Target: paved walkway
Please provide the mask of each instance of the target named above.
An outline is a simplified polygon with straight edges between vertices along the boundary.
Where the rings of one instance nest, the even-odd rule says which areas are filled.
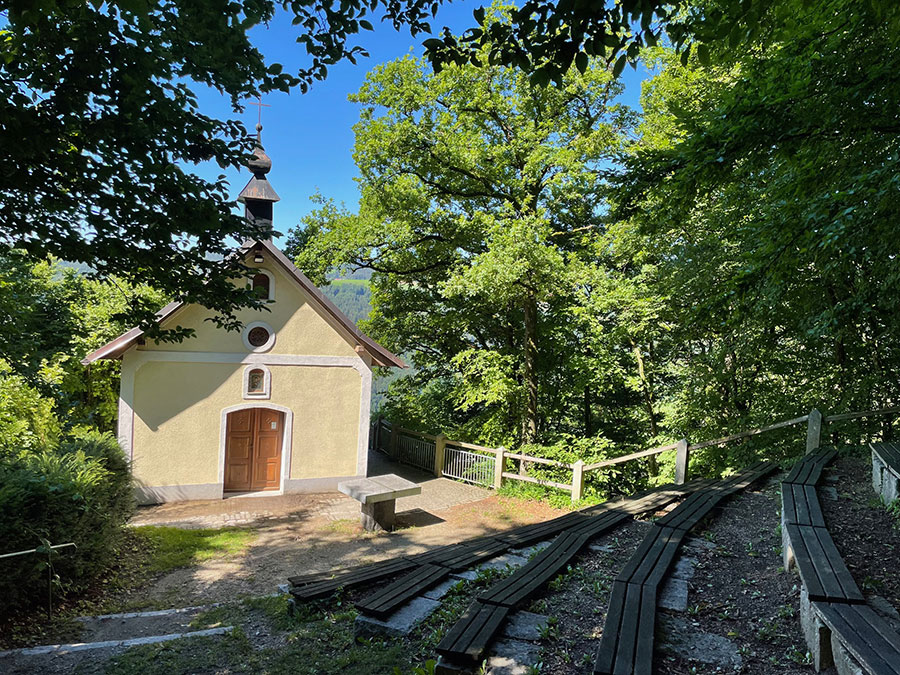
[[[132,520],[131,525],[163,525],[194,529],[252,525],[274,520],[304,520],[320,519],[331,521],[351,520],[360,517],[360,503],[338,492],[330,493],[281,495],[267,496],[263,494],[232,496],[225,499],[176,502],[140,508]],[[444,478],[435,478],[432,474],[392,461],[380,453],[370,455],[368,476],[395,473],[422,486],[422,494],[397,499],[396,511],[400,520],[416,525],[425,525],[432,521],[430,513],[481,500],[492,495],[491,490]]]

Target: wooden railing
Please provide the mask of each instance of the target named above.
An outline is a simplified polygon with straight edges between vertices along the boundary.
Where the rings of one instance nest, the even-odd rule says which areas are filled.
[[[372,446],[382,450],[393,457],[412,463],[399,456],[400,438],[420,439],[434,444],[433,465],[427,467],[421,462],[415,465],[434,472],[436,476],[447,476],[499,488],[503,479],[524,481],[568,491],[574,503],[583,498],[585,481],[587,474],[627,462],[658,455],[670,451],[675,450],[675,483],[682,484],[689,478],[691,453],[695,451],[744,439],[781,429],[806,424],[806,451],[810,452],[819,447],[822,435],[828,424],[867,417],[900,414],[900,408],[884,409],[824,416],[818,409],[811,410],[809,414],[715,439],[692,443],[685,438],[669,444],[589,464],[580,460],[570,463],[511,452],[502,447],[492,448],[450,439],[441,434],[435,436],[418,432],[392,424],[380,418],[373,425]],[[459,475],[446,463],[447,446],[473,451],[493,463],[493,481],[475,480]],[[572,483],[563,483],[527,475],[528,464],[550,466],[572,470]],[[505,471],[506,460],[518,461],[518,473]],[[483,479],[489,473],[482,467],[478,473]]]

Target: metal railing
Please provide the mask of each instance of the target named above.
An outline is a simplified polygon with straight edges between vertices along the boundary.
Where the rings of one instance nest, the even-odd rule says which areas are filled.
[[[442,473],[445,476],[487,487],[492,486],[495,472],[496,454],[486,454],[482,452],[467,450],[454,444],[447,443],[445,447],[444,463]]]
[[[399,432],[397,439],[397,458],[400,462],[429,471],[433,470],[435,466],[435,441],[428,438],[423,434],[412,434],[405,432]]]

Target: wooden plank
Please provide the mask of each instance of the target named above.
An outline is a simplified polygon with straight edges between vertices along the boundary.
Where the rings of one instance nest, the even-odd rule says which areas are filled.
[[[796,512],[795,516],[796,520],[794,522],[805,525],[812,525],[810,510],[808,500],[809,495],[804,492],[804,488],[810,486],[798,485],[792,485],[791,490],[795,498],[794,500]],[[817,501],[814,490],[812,498]]]
[[[571,491],[572,486],[569,484],[563,484],[548,480],[540,479],[529,476],[516,473],[507,472],[503,472],[501,477],[511,479],[534,483],[542,485],[549,486],[564,490]]]
[[[505,619],[509,611],[507,607],[481,603],[476,600],[469,607],[460,619],[448,632],[435,649],[438,653],[457,661],[477,662],[481,660],[482,654],[493,639],[494,635]]]
[[[584,466],[584,472],[593,471],[602,468],[641,458],[659,454],[667,451],[674,450],[678,444],[668,444],[670,445],[661,446],[602,461]]]
[[[882,462],[891,469],[893,473],[900,474],[900,452],[893,444],[887,443],[880,443],[870,445],[873,452],[880,458]]]
[[[806,543],[801,533],[802,526],[791,524],[786,524],[789,539],[800,576],[811,599],[825,599],[825,592],[816,572]]]
[[[572,469],[574,465],[560,461],[542,458],[521,454],[507,452],[503,454],[507,458],[517,459],[539,464],[556,466],[561,468]]]
[[[890,409],[878,410],[874,410],[828,416],[824,418],[824,422],[830,422],[843,421],[870,416],[875,416],[895,414],[900,413],[900,408],[888,408]]]
[[[552,520],[524,526],[499,534],[496,538],[507,542],[515,546],[519,546],[549,539],[571,526],[577,524],[590,515],[580,512],[573,512]]]
[[[815,602],[814,606],[817,612],[837,636],[840,641],[863,666],[867,672],[877,675],[900,675],[900,652],[892,641],[885,639],[885,633],[893,633],[889,626],[869,608],[863,605],[849,605],[841,603]]]
[[[827,527],[815,486],[808,485],[806,486],[796,486],[802,489],[807,504],[808,504],[810,524],[817,527]]]
[[[794,501],[793,484],[783,483],[781,484],[782,510],[782,515],[785,523],[798,523],[796,505]]]
[[[586,535],[590,537],[595,537],[616,527],[623,523],[632,519],[631,514],[616,511],[595,516],[582,523],[569,528],[567,532],[580,535]]]
[[[636,643],[634,669],[634,675],[651,675],[653,668],[653,664],[657,594],[655,586],[651,587],[646,586],[642,588],[641,613]]]
[[[298,599],[312,599],[330,595],[340,588],[348,588],[370,582],[405,571],[415,566],[414,562],[404,559],[394,559],[387,562],[364,566],[353,571],[327,580],[292,588],[289,592]]]
[[[598,675],[612,675],[619,641],[621,621],[624,613],[624,605],[628,587],[628,583],[615,581],[613,584],[608,604],[605,622],[601,638],[601,643],[596,653],[593,672]]]
[[[382,619],[388,616],[401,606],[448,576],[451,570],[435,565],[423,565],[423,566],[398,580],[372,595],[355,604],[357,609],[366,614]]]
[[[719,445],[736,440],[738,440],[774,430],[802,423],[807,422],[809,417],[807,414],[803,416],[775,423],[771,425],[742,432],[728,436],[699,443],[690,445],[691,450],[704,448],[715,445]]]
[[[842,600],[846,597],[833,567],[834,561],[830,559],[822,545],[820,537],[820,533],[828,534],[821,528],[815,528],[807,526],[799,526],[801,534],[812,564],[823,589],[823,595],[819,597],[810,592],[810,598],[814,600]],[[838,562],[842,563],[838,556]]]
[[[465,569],[480,562],[497,556],[510,548],[509,542],[497,539],[470,545],[463,542],[451,556],[447,556],[435,563],[454,571]]]
[[[820,546],[829,563],[841,590],[842,599],[850,603],[865,603],[865,598],[853,579],[852,575],[844,562],[829,532],[824,528],[813,528]]]
[[[616,581],[626,583],[630,581],[646,557],[657,543],[658,539],[665,535],[666,530],[655,526],[644,538],[635,552],[628,560],[623,568],[616,577]]]
[[[616,658],[613,673],[617,675],[629,675],[633,674],[638,628],[641,616],[641,586],[629,583],[624,606],[624,614],[621,625]]]

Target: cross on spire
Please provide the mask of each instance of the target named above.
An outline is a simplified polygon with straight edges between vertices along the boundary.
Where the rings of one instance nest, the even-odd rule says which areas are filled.
[[[253,105],[258,107],[258,122],[256,127],[258,133],[262,130],[261,119],[262,107],[271,107],[271,104],[263,104],[261,100],[261,96],[258,96],[257,102],[250,102],[249,105]]]

